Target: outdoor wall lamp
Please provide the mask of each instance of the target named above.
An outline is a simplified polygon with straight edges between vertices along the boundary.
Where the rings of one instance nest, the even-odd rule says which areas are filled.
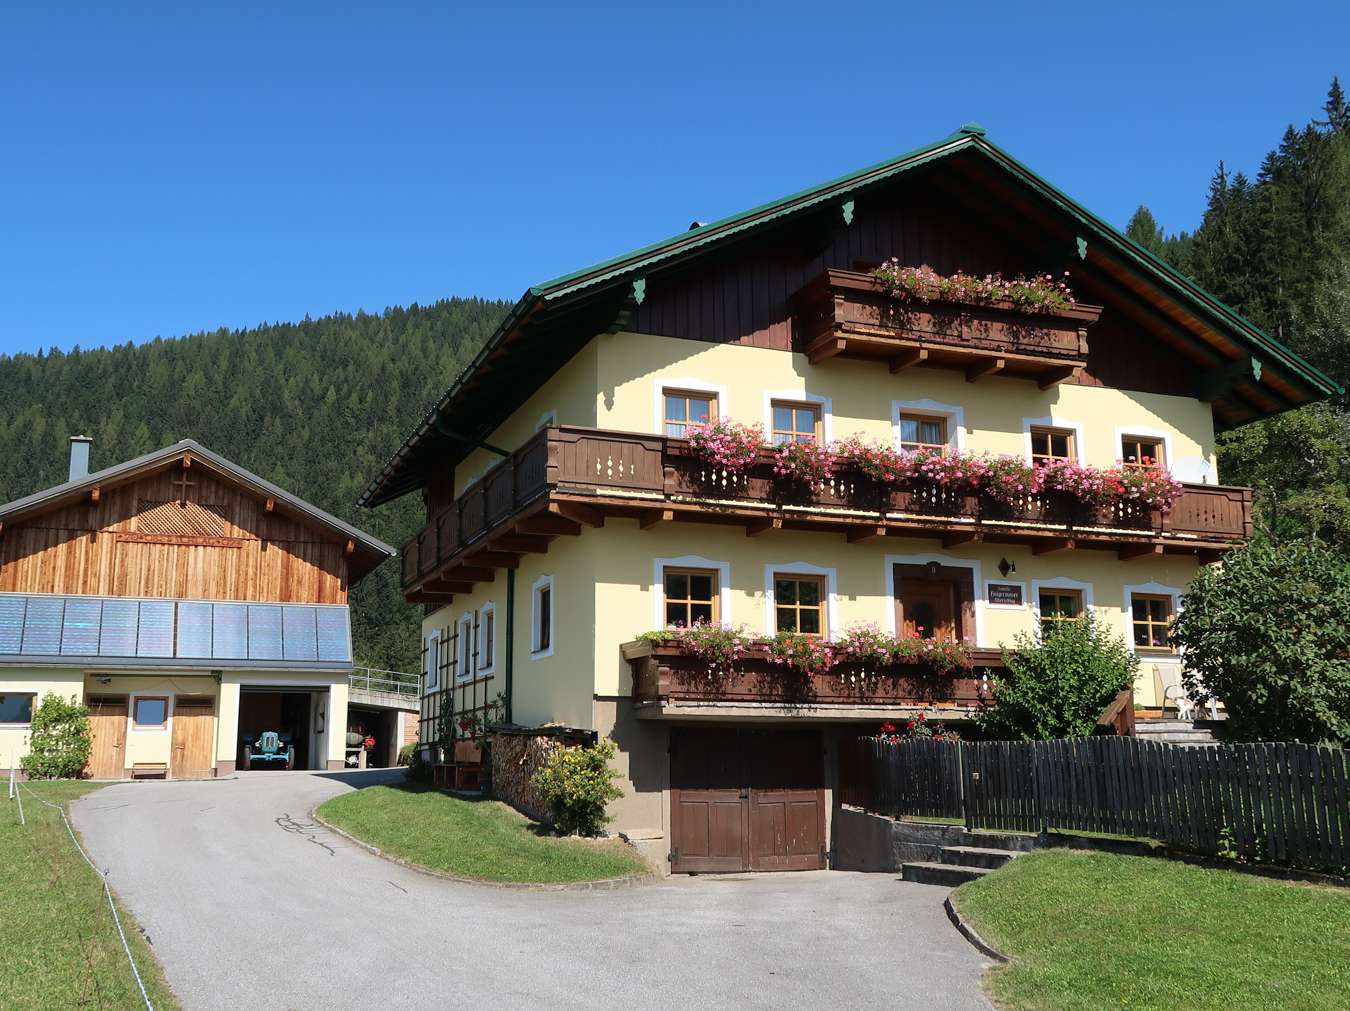
[[[1007,558],[1003,556],[998,564],[997,568],[1001,575],[1005,578],[1012,572],[1016,572],[1016,567],[1014,563],[1009,562]]]

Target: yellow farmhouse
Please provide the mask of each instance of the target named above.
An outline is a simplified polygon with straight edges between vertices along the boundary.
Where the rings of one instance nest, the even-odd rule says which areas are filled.
[[[837,742],[919,714],[960,724],[985,701],[1001,645],[1043,623],[1090,612],[1134,645],[1142,660],[1135,702],[1160,712],[1180,674],[1166,631],[1190,579],[1251,533],[1251,490],[1222,485],[1215,461],[1215,432],[1325,396],[1335,386],[1303,361],[1010,157],[973,125],[928,147],[533,288],[366,490],[366,507],[420,492],[427,524],[402,552],[403,593],[426,607],[422,741],[431,750],[494,726],[492,757],[497,794],[529,808],[528,774],[555,738],[598,733],[616,741],[624,798],[614,805],[614,826],[675,872],[825,867]],[[864,624],[920,644],[959,643],[960,667],[785,664],[767,645],[776,635],[839,642]],[[670,630],[686,626],[745,628],[740,655],[725,663]],[[1003,457],[1014,479],[1037,483],[1002,495],[967,479],[970,467]],[[756,425],[765,445],[740,456],[706,436],[744,434]],[[841,447],[828,473],[815,469],[828,446]],[[910,469],[897,477],[868,468],[870,460]]]
[[[339,769],[346,763],[352,653],[348,589],[394,553],[393,549],[190,440],[91,474],[89,439],[72,438],[69,482],[0,507],[0,770],[17,769],[28,748],[32,713],[48,692],[88,704],[94,748],[86,774],[95,778],[201,778],[255,768]],[[391,752],[401,741],[401,725],[417,718],[395,707],[357,719],[363,727],[379,727]]]

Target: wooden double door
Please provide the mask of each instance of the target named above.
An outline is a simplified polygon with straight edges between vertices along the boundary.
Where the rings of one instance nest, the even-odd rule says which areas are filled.
[[[671,733],[672,869],[673,873],[806,870],[825,867],[825,816],[824,757],[819,730],[775,730],[676,728]]]
[[[174,700],[168,769],[169,778],[207,778],[214,775],[215,701],[211,696],[179,695]],[[88,702],[92,748],[85,772],[92,779],[123,779],[132,772],[126,756],[126,742],[129,712],[129,700],[127,695],[90,695]]]

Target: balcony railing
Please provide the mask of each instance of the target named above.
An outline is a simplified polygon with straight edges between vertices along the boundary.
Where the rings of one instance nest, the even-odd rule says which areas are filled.
[[[685,439],[572,427],[554,427],[542,430],[429,522],[403,549],[402,585],[406,592],[459,565],[481,572],[483,565],[466,557],[481,550],[519,550],[488,543],[551,508],[566,516],[569,509],[581,509],[594,516],[621,515],[654,522],[683,518],[742,524],[751,532],[776,528],[832,530],[856,539],[884,534],[940,538],[955,543],[979,540],[1030,544],[1043,551],[1082,546],[1118,550],[1124,555],[1169,551],[1208,554],[1244,542],[1251,534],[1251,489],[1188,484],[1167,513],[1118,504],[1102,511],[1086,511],[1071,500],[1046,493],[1011,505],[938,487],[884,489],[858,473],[841,472],[828,482],[810,486],[791,485],[774,476],[768,455],[741,477],[718,474],[692,454]],[[538,529],[516,541],[540,542]],[[449,578],[473,581],[473,571]]]
[[[711,671],[706,662],[674,642],[633,641],[620,647],[631,669],[635,702],[765,703],[793,707],[836,705],[934,709],[975,707],[989,698],[988,671],[1003,667],[999,650],[973,649],[969,652],[970,668],[941,674],[919,665],[893,665],[876,668],[841,663],[824,672],[804,674],[773,660],[765,646],[752,645],[730,671]]]
[[[1087,362],[1087,328],[1100,317],[1101,307],[1076,304],[1064,310],[1024,313],[1005,303],[982,305],[941,302],[901,302],[890,296],[870,274],[841,270],[828,270],[793,295],[797,340],[813,364],[838,355],[888,361],[893,371],[913,365],[964,370],[970,380],[996,373],[1035,378],[1044,388],[1068,377]]]

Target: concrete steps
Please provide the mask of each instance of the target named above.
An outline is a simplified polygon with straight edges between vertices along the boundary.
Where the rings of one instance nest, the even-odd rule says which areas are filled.
[[[1018,856],[1019,852],[1003,849],[969,846],[948,846],[941,850],[941,862],[948,865],[989,869],[997,869]]]
[[[902,880],[953,887],[983,876],[1004,865],[1027,850],[971,845],[947,845],[940,848],[938,861],[908,861],[902,864]],[[1020,846],[1023,838],[1029,843],[1034,837],[1008,837]],[[987,833],[997,838],[999,834]],[[977,833],[965,833],[970,837]]]
[[[1136,721],[1136,735],[1139,739],[1172,744],[1199,746],[1214,745],[1217,741],[1211,729],[1187,721],[1176,719],[1151,719]]]
[[[904,881],[952,887],[956,887],[966,882],[992,873],[992,868],[961,866],[945,863],[923,862],[906,862],[903,866],[902,876]]]

